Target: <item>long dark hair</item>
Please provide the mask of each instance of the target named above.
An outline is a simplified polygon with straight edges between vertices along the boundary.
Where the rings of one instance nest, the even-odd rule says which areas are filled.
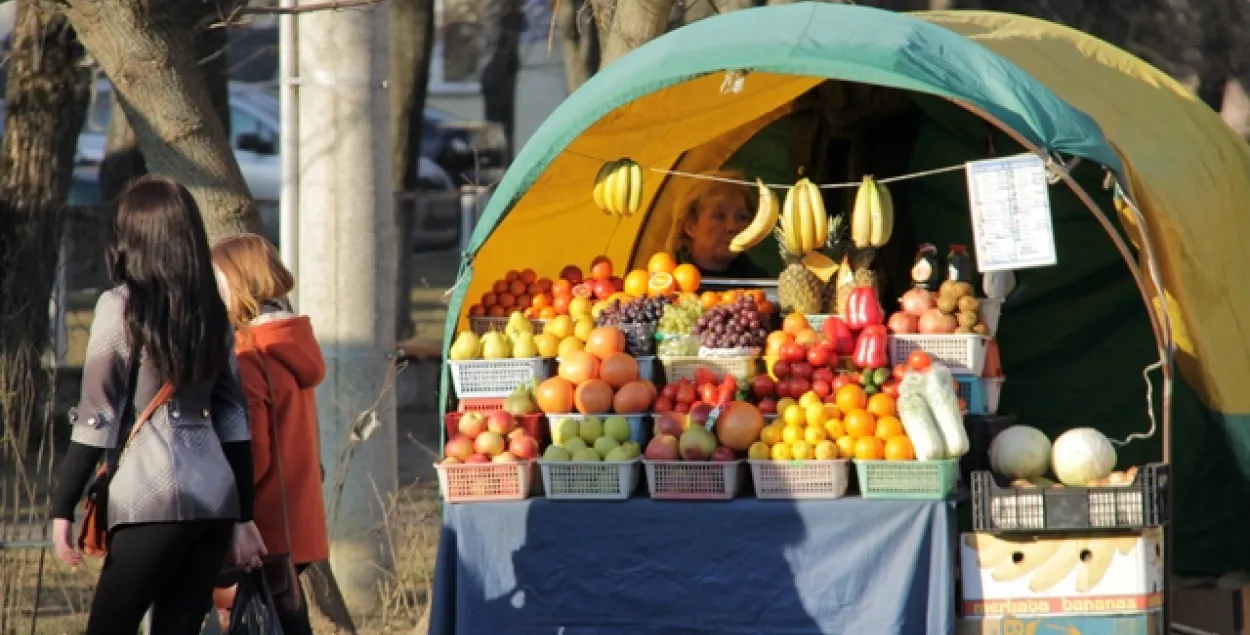
[[[225,368],[233,342],[228,341],[228,318],[215,281],[206,231],[198,208],[186,187],[168,178],[147,176],[137,180],[120,195],[107,253],[109,274],[114,285],[124,285],[127,290],[124,319],[131,342],[138,342],[155,367],[160,379],[180,385],[213,379]]]

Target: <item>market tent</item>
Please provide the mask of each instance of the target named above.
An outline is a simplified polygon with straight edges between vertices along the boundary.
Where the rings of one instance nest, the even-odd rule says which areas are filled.
[[[698,169],[736,161],[749,166],[781,136],[794,103],[829,79],[910,91],[925,112],[907,170],[949,165],[987,156],[977,145],[988,118],[999,127],[989,135],[1001,153],[1023,149],[1018,142],[1081,159],[1073,174],[1109,216],[1114,214],[1110,196],[1100,188],[1104,168],[1126,179],[1140,204],[1161,262],[1175,337],[1186,378],[1175,396],[1177,570],[1196,574],[1250,567],[1250,549],[1231,537],[1246,524],[1245,474],[1250,474],[1250,396],[1235,390],[1250,377],[1246,337],[1238,316],[1250,307],[1250,289],[1229,284],[1219,270],[1244,271],[1250,257],[1236,245],[1250,221],[1238,213],[1250,203],[1246,178],[1250,154],[1216,116],[1157,71],[1106,44],[1065,28],[1017,16],[961,12],[906,15],[853,6],[806,3],[736,12],[690,25],[651,42],[604,70],[562,104],[526,145],[495,192],[472,238],[449,310],[448,339],[465,308],[506,270],[525,265],[549,274],[604,253],[619,265],[654,252],[673,176],[650,175],[644,192],[646,213],[624,220],[599,215],[590,202],[590,185],[603,162],[626,154],[649,169]],[[1147,427],[1141,369],[1156,356],[1145,306],[1102,229],[1065,187],[1051,190],[1061,265],[1020,274],[1021,287],[1008,302],[999,335],[1008,376],[1003,406],[1050,433],[1076,425],[1093,425],[1118,438]],[[929,204],[923,215],[913,210],[917,233],[938,244],[968,241],[967,206],[962,177],[956,174],[908,182],[907,198]],[[1125,461],[1139,462],[1158,457],[1158,436],[1122,450]],[[727,70],[750,69],[736,93]],[[1140,237],[1125,217],[1124,235]]]

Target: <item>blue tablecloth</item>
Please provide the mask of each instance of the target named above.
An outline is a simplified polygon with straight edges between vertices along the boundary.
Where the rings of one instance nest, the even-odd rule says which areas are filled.
[[[435,578],[430,634],[435,635],[827,635],[950,635],[954,629],[954,503],[845,499],[826,501],[765,501],[747,498],[726,502],[672,502],[635,498],[625,502],[556,502],[538,498],[521,502],[446,505]]]

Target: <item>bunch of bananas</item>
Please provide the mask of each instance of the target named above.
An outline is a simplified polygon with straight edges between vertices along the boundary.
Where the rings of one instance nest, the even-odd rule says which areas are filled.
[[[757,178],[758,204],[756,214],[751,223],[731,240],[729,248],[731,252],[740,253],[750,249],[762,242],[772,231],[777,223],[779,212],[779,204],[775,195],[761,180]]]
[[[858,190],[851,215],[850,234],[852,243],[856,249],[879,248],[885,245],[891,237],[894,225],[894,212],[892,200],[888,189],[877,183],[872,176],[865,176]]]
[[[642,202],[642,169],[634,160],[623,158],[616,161],[605,163],[596,176],[593,191],[593,199],[597,207],[605,214],[627,218],[638,212]]]
[[[802,178],[794,185],[786,196],[780,218],[785,250],[794,256],[800,258],[823,247],[828,239],[828,218],[819,188],[806,178]]]

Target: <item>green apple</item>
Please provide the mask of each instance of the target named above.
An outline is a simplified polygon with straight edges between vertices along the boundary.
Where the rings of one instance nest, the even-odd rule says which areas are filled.
[[[641,455],[642,451],[641,446],[637,443],[633,441],[627,441],[621,444],[620,449],[626,453],[627,460],[635,458]]]
[[[566,440],[561,444],[563,448],[572,454],[576,454],[577,451],[589,448],[587,444],[581,437],[574,436]]]
[[[622,462],[632,460],[633,456],[630,455],[629,450],[624,444],[611,449],[604,457],[604,461]]]
[[[622,443],[629,441],[631,434],[631,427],[628,420],[624,417],[619,415],[614,415],[607,418],[604,423],[604,434],[616,440],[617,442]]]
[[[600,462],[601,458],[598,452],[591,448],[583,447],[583,448],[573,453],[572,460],[576,462]]]
[[[593,447],[596,452],[602,457],[606,457],[611,451],[616,449],[619,447],[619,443],[613,438],[609,436],[604,436],[595,440]]]
[[[580,423],[579,436],[588,444],[593,444],[599,437],[603,436],[603,426],[602,421],[597,417],[589,416],[582,419]]]
[[[572,456],[568,450],[558,445],[552,445],[547,448],[543,455],[543,459],[547,461],[554,461],[563,462],[571,460]]]
[[[552,428],[553,442],[558,445],[563,445],[566,440],[579,436],[579,423],[577,419],[571,418],[562,418]]]

